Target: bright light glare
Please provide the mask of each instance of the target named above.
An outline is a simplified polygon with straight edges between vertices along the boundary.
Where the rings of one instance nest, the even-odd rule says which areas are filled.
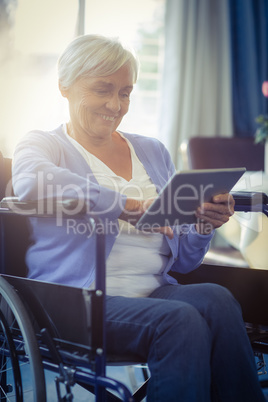
[[[14,42],[15,49],[25,54],[44,53],[57,53],[61,52],[64,46],[68,44],[75,34],[75,27],[78,10],[78,0],[18,0],[18,4],[15,21]]]
[[[56,63],[58,55],[66,45],[75,35],[75,30],[78,8],[78,1],[74,0],[69,1],[63,0],[19,0],[16,11],[14,28],[12,33],[13,39],[12,58],[8,59],[0,68],[0,118],[1,122],[0,141],[0,147],[5,156],[11,156],[18,140],[28,131],[34,129],[48,129],[58,126],[66,117],[66,104],[59,94],[56,73]]]
[[[68,109],[66,100],[61,97],[58,89],[56,71],[56,61],[60,53],[75,35],[79,0],[18,0],[13,31],[13,57],[7,60],[0,68],[0,119],[1,123],[0,140],[0,148],[5,156],[11,156],[18,140],[28,131],[34,129],[52,129],[68,119]],[[97,33],[110,36],[117,36],[134,47],[137,40],[137,31],[142,26],[153,26],[154,8],[164,0],[115,0],[111,1],[103,0],[86,0],[85,33]],[[129,123],[139,120],[136,116]],[[136,130],[134,126],[130,131]],[[143,133],[147,135],[146,128]],[[136,110],[134,105],[132,112]]]
[[[153,23],[154,11],[159,1],[155,0],[115,0],[111,1],[103,0],[91,0],[86,3],[86,20],[85,29],[86,33],[96,33],[111,36],[120,37],[120,40],[133,44],[137,38],[137,31],[143,26],[147,24],[148,29]]]

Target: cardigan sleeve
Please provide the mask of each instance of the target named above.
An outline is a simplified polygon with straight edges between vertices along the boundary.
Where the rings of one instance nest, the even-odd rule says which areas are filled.
[[[213,231],[207,235],[202,235],[197,232],[194,225],[185,225],[185,226],[177,228],[180,233],[175,235],[177,238],[178,243],[177,254],[174,259],[173,263],[170,270],[182,273],[187,273],[197,268],[203,261],[204,257],[208,250],[215,231]]]
[[[69,167],[71,155],[62,155],[62,148],[55,136],[42,132],[35,131],[28,134],[17,146],[14,154],[13,163],[13,186],[15,195],[21,200],[37,200],[45,198],[55,198],[59,201],[65,198],[79,199],[79,206],[85,203],[88,211],[91,215],[94,214],[103,219],[113,220],[118,218],[124,208],[126,200],[126,196],[113,191],[99,185],[92,175],[88,174],[82,175],[72,172]],[[76,163],[72,160],[72,164]]]

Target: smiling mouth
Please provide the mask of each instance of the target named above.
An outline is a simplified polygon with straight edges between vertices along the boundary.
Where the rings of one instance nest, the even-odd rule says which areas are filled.
[[[99,115],[103,120],[108,121],[115,121],[116,117],[115,116],[111,116],[99,114]]]

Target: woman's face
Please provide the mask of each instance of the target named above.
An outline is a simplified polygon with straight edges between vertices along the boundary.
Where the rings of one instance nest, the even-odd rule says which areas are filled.
[[[130,100],[130,94],[133,88],[133,72],[129,64],[125,64],[120,69],[110,76],[102,77],[96,77],[82,78],[75,82],[65,95],[68,99],[70,112],[71,121],[74,128],[79,130],[91,137],[106,138],[114,132],[120,123],[123,117],[128,111]]]

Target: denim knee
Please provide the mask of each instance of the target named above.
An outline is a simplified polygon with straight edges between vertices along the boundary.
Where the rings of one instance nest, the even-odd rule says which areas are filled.
[[[214,325],[218,324],[222,326],[238,322],[243,323],[242,319],[241,308],[239,304],[228,289],[220,285],[211,283],[200,283],[202,284],[172,285],[164,286],[154,291],[150,297],[180,301],[191,305],[203,316],[210,326],[214,323]]]
[[[234,297],[232,293],[225,287],[220,285],[211,283],[207,283],[201,288],[199,288],[199,292],[200,302],[203,301],[206,303],[209,301],[209,306],[222,313],[227,310],[236,311],[241,315],[241,308],[238,302]]]

